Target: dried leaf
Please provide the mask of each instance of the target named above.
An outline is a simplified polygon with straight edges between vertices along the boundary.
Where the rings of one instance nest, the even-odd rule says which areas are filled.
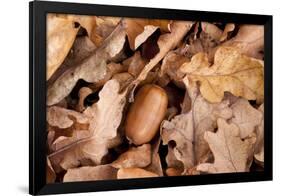
[[[243,139],[250,136],[255,130],[256,127],[261,124],[262,119],[263,117],[262,113],[251,106],[247,100],[241,98],[237,100],[231,107],[233,111],[233,117],[230,121],[234,123],[239,127],[240,131],[240,137]]]
[[[188,113],[190,114],[183,114],[175,116],[171,121],[172,122],[166,121],[164,121],[162,126],[163,130],[162,129],[161,136],[163,141],[163,145],[167,145],[170,141],[175,141],[176,145],[173,149],[174,154],[177,160],[181,161],[186,169],[194,166],[195,163],[194,156],[193,139],[194,135],[193,130],[192,113]]]
[[[145,65],[144,69],[142,71],[132,84],[133,88],[133,89],[142,81],[146,78],[148,74],[159,62],[169,51],[174,49],[177,45],[183,38],[188,31],[189,31],[193,24],[193,22],[187,21],[176,21],[171,24],[171,28],[170,29],[171,33],[164,34],[160,36],[157,43],[160,49],[159,53],[154,56],[154,58],[150,59],[149,63]],[[134,90],[131,91],[130,102],[134,101],[133,100],[133,96]]]
[[[107,180],[112,180],[117,178],[117,169],[114,168],[109,165],[98,165],[100,166],[96,166],[92,167],[88,166],[70,169],[69,168],[64,176],[63,181],[64,182],[85,181]]]
[[[144,168],[146,170],[156,174],[159,176],[163,176],[163,171],[160,158],[159,153],[158,153],[161,140],[159,138],[155,140],[152,144],[151,162],[148,166]]]
[[[252,150],[253,146],[255,142],[255,137],[248,138],[243,141],[239,135],[239,129],[234,123],[228,124],[224,119],[218,119],[217,123],[218,125],[218,131],[215,133],[209,132],[205,132],[204,138],[208,143],[214,155],[215,159],[214,163],[204,163],[197,166],[197,170],[204,172],[213,173],[221,173],[242,172],[246,172],[250,170],[247,166],[247,162]]]
[[[54,183],[56,178],[56,176],[55,172],[52,167],[49,159],[47,157],[47,161],[46,176],[46,182],[47,184]]]
[[[85,108],[84,103],[85,98],[89,95],[93,93],[93,90],[87,87],[82,87],[79,91],[78,97],[79,95],[79,100],[77,105],[76,107],[76,111],[81,112],[83,112]]]
[[[165,74],[167,74],[170,78],[172,80],[180,80],[182,77],[182,73],[177,70],[185,63],[189,62],[189,59],[186,57],[180,54],[179,55],[176,51],[172,51],[168,53],[167,54],[163,60],[161,67],[160,76],[162,76]]]
[[[196,163],[204,162],[202,160],[208,156],[209,149],[208,145],[204,139],[204,133],[207,131],[214,132],[217,127],[217,123],[216,123],[218,118],[229,119],[232,117],[232,112],[229,106],[229,101],[225,100],[220,103],[210,103],[204,99],[201,95],[198,95],[198,96],[194,102],[192,109],[192,113],[194,126],[194,143],[195,157]]]
[[[239,30],[236,36],[223,44],[225,46],[229,46],[234,47],[240,50],[242,54],[244,54],[251,57],[261,59],[263,58],[261,51],[263,51],[264,45],[264,26],[262,25],[242,25]]]
[[[222,36],[223,33],[221,29],[220,29],[214,24],[206,22],[201,22],[202,31],[206,33],[207,35],[211,37],[211,39],[215,40],[219,40]]]
[[[122,168],[118,170],[117,175],[117,179],[124,179],[139,178],[156,177],[158,177],[158,175],[152,172],[150,172],[140,168]]]
[[[90,37],[93,42],[94,42],[97,47],[101,46],[103,41],[112,33],[120,21],[122,19],[119,17],[105,17],[95,16],[95,25],[91,32],[89,37]]]
[[[146,65],[147,61],[141,57],[140,52],[138,51],[136,51],[133,56],[129,58],[124,61],[123,60],[123,65],[127,66],[128,68],[128,73],[132,74],[133,76],[137,77],[144,67]]]
[[[51,129],[51,130],[48,135],[49,139],[49,147],[52,151],[56,151],[72,143],[88,137],[90,136],[89,128],[90,122],[90,120],[86,117],[80,113],[70,110],[55,106],[53,106],[47,109],[47,121]]]
[[[143,144],[142,146],[136,147],[132,147],[127,151],[119,156],[111,165],[116,168],[129,168],[136,167],[141,168],[145,167],[151,163],[151,145],[149,144]]]
[[[263,100],[264,92],[264,81],[263,62],[246,56],[241,54],[237,49],[229,47],[220,47],[217,51],[215,55],[215,60],[213,65],[211,67],[208,61],[207,54],[199,53],[193,56],[190,63],[186,63],[180,68],[182,72],[186,74],[186,78],[189,80],[196,82],[196,81],[200,82],[200,91],[204,98],[213,103],[218,102],[222,100],[224,96],[224,92],[228,91],[237,96],[241,96],[249,100]]]
[[[227,23],[225,26],[224,30],[220,38],[220,42],[222,42],[226,40],[228,36],[229,33],[233,31],[234,31],[235,27],[235,24],[233,23]]]
[[[258,159],[258,161],[263,163],[264,161],[264,120],[262,117],[262,120],[258,127],[257,126],[256,131],[257,141],[255,147],[255,152],[254,156],[257,161]],[[259,111],[264,115],[264,104],[263,104],[259,107]]]
[[[80,164],[83,159],[89,159],[95,164],[101,164],[102,159],[107,153],[109,148],[111,148],[119,144],[120,140],[116,139],[118,137],[117,130],[121,122],[122,118],[122,112],[124,107],[126,103],[126,90],[119,94],[120,87],[119,83],[115,80],[109,80],[104,86],[99,95],[99,101],[86,109],[83,114],[87,116],[90,120],[91,118],[89,129],[92,135],[85,139],[80,140],[48,156],[55,167],[57,167],[53,169],[60,171],[60,167],[67,169],[76,167]]]
[[[83,16],[56,14],[47,14],[47,80],[49,79],[62,63],[67,55],[74,42],[77,33],[80,27],[74,24],[77,23],[84,27],[90,28],[92,24],[93,17],[89,16]]]
[[[136,50],[140,45],[146,41],[148,37],[152,35],[156,30],[160,28],[161,30],[165,32],[169,32],[169,28],[170,22],[169,20],[157,20],[132,18],[124,18],[123,23],[126,28],[126,30],[129,42],[130,47],[132,50]]]
[[[90,56],[92,52],[97,48],[87,36],[83,36],[81,37],[77,37],[74,42],[72,47],[69,52],[67,56],[59,67],[49,79],[47,85],[50,86],[65,72],[73,67],[75,67],[79,65],[83,60]]]
[[[81,62],[81,64],[69,70],[59,77],[54,83],[54,84],[48,87],[47,98],[47,105],[53,105],[59,102],[70,93],[73,88],[78,80],[82,79],[88,82],[97,82],[101,80],[105,77],[107,69],[107,61],[114,61],[118,60],[122,56],[122,52],[125,41],[125,31],[122,25],[119,25],[109,37],[103,44],[103,45],[95,50],[90,57]]]

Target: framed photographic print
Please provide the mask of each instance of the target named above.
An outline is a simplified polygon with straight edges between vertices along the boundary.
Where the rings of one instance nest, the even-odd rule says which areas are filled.
[[[35,1],[30,3],[30,167],[30,194],[50,194],[179,186],[272,180],[272,16],[261,15],[149,8]]]

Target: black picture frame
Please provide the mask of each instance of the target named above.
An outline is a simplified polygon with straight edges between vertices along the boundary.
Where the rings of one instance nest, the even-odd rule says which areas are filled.
[[[226,183],[259,181],[272,180],[272,102],[272,23],[273,17],[270,15],[260,15],[231,13],[181,10],[135,7],[116,6],[57,2],[34,1],[29,3],[29,47],[29,57],[30,61],[29,74],[29,140],[29,194],[43,194],[74,193],[83,192],[133,189],[164,187]],[[235,173],[205,175],[191,176],[163,177],[154,178],[136,179],[112,180],[89,182],[75,182],[46,184],[46,149],[45,145],[47,136],[46,127],[46,13],[59,13],[89,15],[118,16],[184,20],[211,21],[230,22],[248,24],[261,24],[265,26],[265,48],[264,52],[265,74],[264,73],[265,81],[264,124],[265,128],[264,141],[265,159],[263,172]]]

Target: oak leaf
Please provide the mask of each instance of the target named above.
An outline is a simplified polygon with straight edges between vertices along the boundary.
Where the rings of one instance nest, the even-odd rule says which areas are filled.
[[[224,98],[224,92],[230,92],[234,95],[243,97],[249,100],[263,100],[264,94],[264,81],[263,62],[259,60],[248,57],[240,53],[238,49],[233,48],[229,47],[220,47],[217,51],[215,55],[214,64],[210,65],[208,61],[207,55],[203,53],[198,53],[192,57],[191,62],[183,64],[180,69],[184,73],[186,78],[191,81],[200,83],[200,91],[203,96],[207,100],[212,103],[219,102]]]
[[[117,179],[124,179],[139,178],[156,177],[158,177],[158,175],[152,172],[139,168],[122,168],[118,170],[117,175]]]
[[[133,50],[135,50],[151,36],[156,30],[160,28],[163,32],[168,32],[170,31],[169,27],[171,22],[170,20],[145,19],[131,18],[126,18],[122,21],[126,29],[127,34],[130,47]]]
[[[244,140],[241,139],[239,135],[239,128],[233,123],[229,124],[223,119],[218,119],[217,123],[218,125],[218,131],[215,133],[209,132],[205,132],[204,138],[208,143],[213,153],[215,158],[214,163],[202,163],[197,166],[197,170],[204,172],[211,173],[222,173],[241,172],[245,172],[249,171],[247,162],[252,150],[253,146],[255,143],[255,137],[248,138]]]
[[[101,165],[97,166],[87,166],[76,168],[68,169],[65,175],[64,174],[63,182],[85,181],[107,180],[112,180],[117,178],[117,169],[116,169],[109,165]]]
[[[234,123],[239,127],[240,131],[240,137],[243,139],[251,135],[255,130],[258,125],[260,125],[263,117],[262,113],[258,110],[251,106],[249,102],[246,100],[242,98],[239,98],[231,107],[231,108],[233,112],[233,117],[230,121]]]
[[[144,144],[141,146],[135,147],[131,147],[130,149],[119,156],[111,165],[116,168],[127,168],[136,167],[141,168],[145,167],[151,163],[151,145],[149,144]]]
[[[123,58],[123,53],[122,53],[124,45],[126,40],[126,36],[124,28],[122,25],[118,25],[116,28],[108,38],[107,40],[103,42],[102,46],[96,49],[89,57],[84,60],[77,66],[73,67],[62,74],[52,85],[48,87],[47,96],[47,106],[53,105],[59,102],[70,93],[73,88],[78,80],[81,79],[85,80],[87,82],[93,83],[101,81],[106,76],[107,70],[107,63],[110,61],[114,62],[119,60]]]
[[[92,28],[94,18],[91,16],[66,15],[63,14],[47,14],[47,80],[50,78],[62,63],[64,60],[73,44],[81,25],[87,29]],[[78,23],[78,26],[75,25]]]
[[[240,50],[241,53],[254,58],[262,59],[263,57],[262,50],[263,52],[264,44],[264,26],[262,25],[241,25],[241,26],[236,36],[221,45],[225,46],[229,46],[234,47]]]
[[[91,134],[90,137],[85,138],[75,142],[49,155],[50,160],[54,166],[54,170],[60,171],[62,167],[65,170],[76,167],[80,165],[83,159],[87,159],[91,160],[94,165],[101,164],[103,157],[108,153],[108,149],[118,145],[120,142],[119,136],[117,130],[121,122],[122,118],[122,114],[124,107],[126,103],[126,90],[119,94],[120,87],[119,83],[114,79],[108,81],[101,90],[99,94],[99,101],[86,109],[83,114],[90,119],[89,130]]]
[[[256,142],[254,155],[255,159],[262,163],[264,162],[264,120],[263,118],[258,127],[256,127],[256,132],[257,142]],[[259,110],[262,114],[264,117],[264,104],[262,104],[259,108]]]
[[[165,56],[169,51],[174,49],[177,45],[184,37],[186,34],[191,28],[194,22],[188,21],[174,21],[170,26],[170,33],[166,33],[160,36],[157,42],[157,43],[159,47],[159,53],[156,54],[145,66],[141,72],[136,79],[132,82],[132,86],[133,90],[131,91],[130,102],[133,102],[134,98],[133,97],[134,90],[138,84],[146,78],[148,74]]]

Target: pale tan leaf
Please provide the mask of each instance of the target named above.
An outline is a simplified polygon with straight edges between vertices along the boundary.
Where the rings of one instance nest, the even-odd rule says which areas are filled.
[[[248,57],[240,53],[238,49],[233,48],[229,47],[221,47],[216,51],[214,63],[211,67],[208,61],[207,55],[202,53],[198,53],[192,57],[191,62],[183,64],[180,68],[182,72],[186,74],[186,78],[191,81],[196,82],[200,82],[200,91],[204,98],[213,103],[218,102],[222,100],[224,96],[224,92],[230,92],[234,95],[243,97],[249,100],[263,100],[264,94],[264,81],[263,62],[259,60]]]
[[[46,176],[46,182],[47,184],[54,183],[56,178],[56,174],[52,167],[49,159],[47,157],[47,161]]]
[[[139,168],[122,168],[118,170],[117,175],[117,179],[124,179],[139,178],[156,177],[158,177],[158,175],[152,172],[150,172],[146,170]]]
[[[163,176],[163,171],[159,154],[159,150],[160,142],[161,142],[160,138],[158,138],[152,142],[151,151],[151,163],[147,166],[144,169],[150,172],[157,174],[159,176]]]
[[[240,137],[243,139],[250,136],[255,130],[256,127],[261,124],[261,123],[263,116],[261,112],[250,105],[250,103],[246,100],[242,98],[239,98],[231,107],[231,108],[233,111],[233,117],[230,121],[234,123],[239,127],[240,131]]]
[[[143,144],[142,146],[136,147],[132,147],[127,151],[119,156],[111,165],[116,168],[127,168],[136,167],[141,168],[145,167],[151,163],[151,145],[149,144]]]
[[[234,123],[228,124],[224,119],[218,119],[217,123],[218,125],[218,131],[215,133],[209,132],[205,132],[204,138],[208,143],[213,153],[215,158],[214,163],[203,163],[197,166],[197,170],[204,172],[211,173],[222,173],[241,172],[245,172],[249,171],[247,163],[248,159],[251,154],[252,149],[255,142],[255,137],[248,138],[243,141],[239,135],[239,128]]]
[[[77,33],[80,27],[80,25],[87,29],[91,29],[94,23],[94,17],[90,16],[69,15],[59,14],[47,14],[47,80],[50,78],[62,63],[67,55],[74,42]],[[78,23],[78,26],[75,24]]]
[[[85,108],[84,103],[85,98],[89,95],[93,93],[93,90],[87,87],[83,87],[79,90],[78,97],[79,95],[79,100],[77,105],[76,107],[76,111],[81,112],[83,112]]]
[[[66,169],[73,168],[79,165],[83,159],[89,159],[95,164],[101,164],[102,159],[107,153],[109,148],[111,148],[119,144],[120,140],[119,141],[118,136],[117,130],[121,122],[122,118],[122,114],[124,107],[126,103],[126,96],[127,92],[125,89],[121,94],[119,93],[120,87],[119,82],[113,79],[108,81],[100,92],[99,95],[99,101],[86,109],[83,113],[86,116],[90,119],[90,124],[89,129],[91,133],[90,137],[80,140],[68,146],[53,153],[49,157],[54,166],[57,166],[53,169],[60,171],[60,167]]]
[[[232,117],[232,111],[229,106],[229,102],[225,100],[220,103],[216,103],[212,104],[207,101],[199,94],[193,98],[193,102],[191,110],[187,113],[175,116],[171,121],[164,121],[162,125],[163,129],[161,133],[164,145],[168,144],[169,141],[174,141],[176,145],[173,149],[173,152],[176,159],[182,162],[185,168],[185,172],[196,164],[202,162],[209,153],[209,147],[204,138],[204,132],[209,131],[214,132],[216,126],[217,119],[220,118],[228,119]],[[176,167],[177,163],[173,164],[173,159],[168,161],[168,167]],[[172,158],[172,155],[167,154],[170,156],[165,158],[167,159]]]
[[[233,32],[235,28],[235,24],[233,23],[227,23],[225,26],[224,30],[220,38],[220,42],[222,42],[226,40],[228,36],[228,33],[232,32],[232,30]]]
[[[101,81],[106,76],[107,70],[107,61],[113,61],[119,60],[123,56],[122,52],[125,41],[126,34],[123,26],[119,25],[102,45],[92,53],[93,54],[83,61],[79,65],[68,70],[63,74],[48,88],[47,95],[47,105],[53,105],[59,102],[70,93],[73,88],[78,80],[81,79],[91,83]]]
[[[95,25],[93,29],[88,34],[91,39],[95,44],[97,47],[101,46],[103,41],[112,33],[120,21],[121,19],[120,17],[116,17],[100,16],[95,16]]]
[[[68,169],[65,175],[64,174],[63,182],[85,181],[89,181],[106,180],[112,180],[117,178],[117,169],[114,168],[109,165],[101,165],[97,166],[92,166],[94,167],[88,166],[80,167],[78,168]]]
[[[132,74],[133,76],[137,77],[144,67],[146,65],[147,61],[141,57],[140,52],[138,51],[136,51],[133,56],[123,61],[122,64],[128,67],[128,73]]]
[[[255,152],[254,156],[257,161],[258,159],[258,161],[263,163],[264,161],[264,119],[262,119],[261,123],[259,125],[256,129],[257,141],[255,147]],[[263,104],[259,107],[259,111],[264,115],[264,104]]]
[[[169,51],[174,49],[177,45],[183,38],[190,29],[192,26],[194,22],[188,21],[175,21],[171,24],[170,31],[172,32],[164,34],[160,36],[157,42],[158,45],[160,50],[145,66],[142,71],[132,84],[133,89],[135,89],[138,84],[146,78],[148,74],[165,56]],[[130,102],[134,101],[133,100],[133,96],[134,90],[131,91]]]
[[[240,50],[242,54],[255,58],[262,59],[263,56],[261,52],[264,50],[264,26],[262,25],[242,25],[239,30],[236,36],[223,44],[225,46],[229,46],[234,47]]]
[[[214,40],[219,40],[221,37],[223,33],[221,29],[219,28],[214,24],[206,22],[201,22],[202,31],[203,31]]]
[[[126,29],[130,47],[132,50],[136,50],[140,45],[146,41],[148,37],[152,35],[156,30],[160,28],[163,31],[169,32],[169,26],[171,22],[168,20],[157,20],[132,18],[126,18],[122,21]]]

